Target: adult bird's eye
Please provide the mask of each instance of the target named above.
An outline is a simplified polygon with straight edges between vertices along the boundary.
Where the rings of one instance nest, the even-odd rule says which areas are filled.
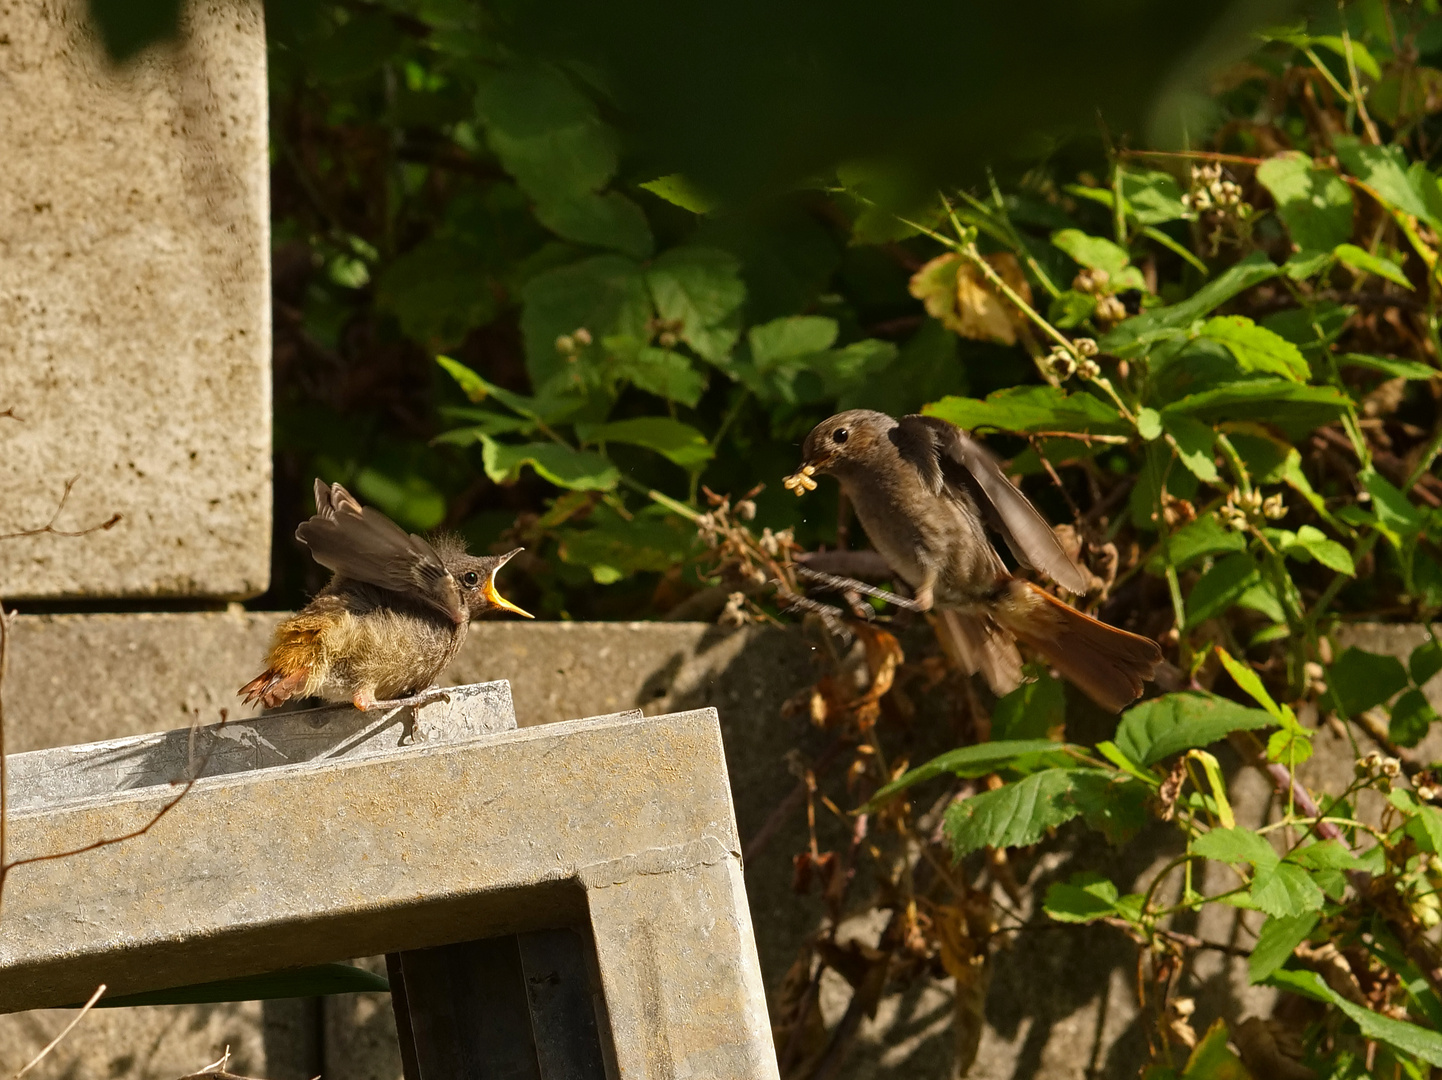
[[[474,588],[480,583],[480,575],[475,571],[468,571],[463,574],[461,579],[463,584],[469,588]]]
[[[845,444],[849,436],[847,429],[843,428],[838,428],[833,432],[832,437],[833,441],[838,444]]]

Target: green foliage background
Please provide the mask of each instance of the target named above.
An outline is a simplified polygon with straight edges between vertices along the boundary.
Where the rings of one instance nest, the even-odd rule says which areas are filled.
[[[1168,647],[1161,695],[1131,708],[1101,740],[1085,738],[1087,711],[1046,676],[996,703],[965,693],[971,742],[914,769],[886,761],[878,719],[904,715],[892,688],[901,652],[885,630],[859,626],[872,689],[856,697],[823,680],[807,707],[857,752],[839,803],[863,807],[873,840],[904,855],[875,856],[890,916],[874,988],[941,967],[963,988],[985,966],[995,939],[932,848],[993,895],[986,849],[1029,848],[1072,820],[1125,844],[1153,819],[1175,827],[1181,854],[1134,893],[1091,873],[1051,887],[1040,907],[1058,923],[1108,921],[1142,946],[1141,991],[1153,1013],[1153,1078],[1242,1076],[1267,1074],[1239,1028],[1192,1032],[1175,1006],[1177,960],[1202,946],[1175,923],[1214,903],[1259,912],[1249,975],[1321,1006],[1288,1028],[1313,1076],[1423,1076],[1442,1064],[1442,810],[1442,783],[1415,749],[1438,721],[1421,688],[1442,668],[1442,646],[1432,634],[1406,661],[1334,643],[1347,617],[1431,623],[1442,604],[1440,241],[1442,237],[1442,21],[1435,1],[1362,0],[1299,17],[1260,4],[934,5],[907,16],[847,3],[818,11],[739,4],[710,15],[672,4],[594,5],[351,0],[270,10],[276,318],[278,564],[269,606],[297,605],[319,580],[288,538],[307,513],[311,476],[343,481],[410,529],[459,529],[475,548],[525,543],[508,591],[543,617],[716,616],[728,597],[791,572],[784,529],[801,549],[854,542],[831,484],[798,501],[780,488],[811,425],[842,407],[929,412],[983,433],[1053,521],[1070,523],[1096,585],[1081,604]],[[1335,722],[1358,752],[1354,782],[1314,793],[1296,779],[1321,723]],[[1235,817],[1224,757],[1259,768],[1280,794],[1273,818],[1256,829]],[[776,1004],[784,1074],[809,1077],[806,1000]],[[1200,98],[1174,78],[1213,29],[1234,53]],[[1343,949],[1352,982],[1323,979],[1307,958],[1329,943]],[[776,598],[754,587],[729,613],[773,618]],[[797,870],[831,875],[844,855],[812,848]],[[1204,893],[1195,866],[1230,867],[1232,888]],[[98,4],[118,46],[145,38]],[[816,943],[817,971],[835,962],[835,940]],[[939,792],[942,829],[917,812]]]

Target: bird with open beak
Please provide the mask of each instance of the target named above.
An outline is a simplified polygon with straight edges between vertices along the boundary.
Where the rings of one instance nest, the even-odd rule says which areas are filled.
[[[1008,571],[987,530],[1003,539],[1020,566],[1041,572],[1071,593],[1085,593],[1090,578],[1062,548],[1049,524],[1005,474],[996,458],[963,431],[939,418],[911,414],[898,420],[873,410],[850,410],[819,423],[804,440],[802,468],[785,483],[799,495],[816,486],[812,474],[830,474],[838,480],[875,548],[913,591],[917,608],[936,612],[939,635],[953,659],[969,673],[980,671],[998,696],[1014,690],[1024,679],[1017,642],[1027,645],[1106,710],[1118,712],[1137,698],[1163,658],[1156,642],[1094,619]]]
[[[374,507],[364,508],[340,485],[315,481],[316,514],[298,527],[296,534],[318,563],[333,571],[333,577],[305,608],[278,625],[264,671],[238,691],[247,704],[258,702],[272,708],[292,699],[314,696],[333,702],[350,701],[359,710],[419,705],[440,693],[427,692],[464,643],[472,616],[494,608],[533,617],[497,593],[494,574],[522,548],[497,556],[469,556],[458,537],[437,537],[430,540],[407,533]]]

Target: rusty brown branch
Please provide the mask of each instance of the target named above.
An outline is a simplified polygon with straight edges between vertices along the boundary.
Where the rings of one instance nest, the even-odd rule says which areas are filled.
[[[43,535],[50,535],[73,538],[111,529],[123,519],[122,514],[114,513],[105,521],[77,531],[62,530],[55,528],[55,524],[64,508],[74,486],[80,480],[77,475],[66,482],[61,496],[50,518],[44,526],[0,535],[0,541]]]

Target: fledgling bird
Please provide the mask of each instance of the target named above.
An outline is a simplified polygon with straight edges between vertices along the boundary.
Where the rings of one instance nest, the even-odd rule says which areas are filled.
[[[1073,594],[1087,591],[1089,576],[1066,554],[1046,520],[1008,479],[991,453],[952,424],[935,417],[910,415],[898,420],[873,410],[852,410],[835,415],[813,428],[803,446],[803,468],[786,482],[798,493],[815,486],[811,473],[833,474],[845,491],[874,547],[913,589],[917,608],[935,610],[947,629],[955,659],[970,673],[980,670],[998,696],[1012,691],[1024,680],[1016,641],[1026,644],[1104,708],[1116,713],[1137,698],[1163,658],[1157,643],[1090,617],[1009,572],[987,534],[987,526],[1001,536],[1021,566],[1041,571]]]
[[[470,556],[458,538],[441,536],[431,540],[407,533],[374,507],[364,508],[340,485],[315,480],[316,514],[298,527],[296,534],[318,563],[334,572],[330,581],[305,608],[278,625],[264,671],[238,691],[247,704],[258,702],[271,709],[293,698],[316,696],[331,702],[351,701],[358,710],[420,704],[437,695],[424,693],[454,657],[465,639],[471,615],[490,609],[505,609],[530,618],[528,613],[497,594],[494,574],[522,548],[499,556]]]

